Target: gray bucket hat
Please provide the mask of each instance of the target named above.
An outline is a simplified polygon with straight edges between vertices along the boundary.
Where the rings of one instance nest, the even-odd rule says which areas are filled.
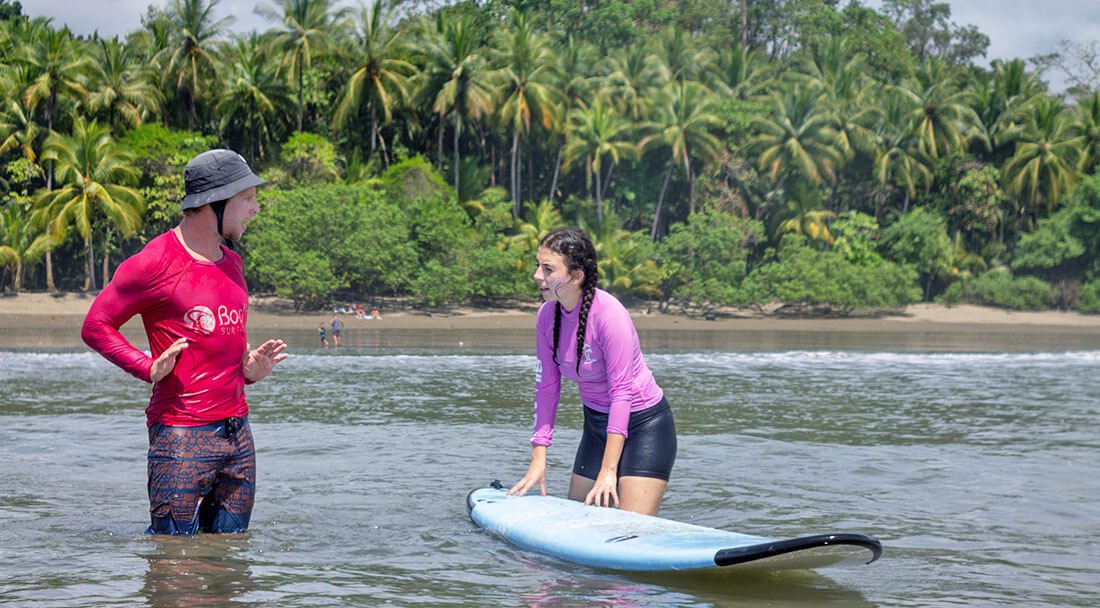
[[[237,153],[226,149],[214,149],[199,154],[188,163],[184,171],[185,189],[186,194],[182,201],[181,210],[196,208],[216,201],[225,200],[249,188],[264,185],[265,181],[253,174],[244,158]]]

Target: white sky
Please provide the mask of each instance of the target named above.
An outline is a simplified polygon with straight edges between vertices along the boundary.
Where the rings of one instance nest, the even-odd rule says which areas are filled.
[[[1080,43],[1100,40],[1100,0],[947,0],[952,8],[952,21],[960,25],[975,25],[991,39],[987,60],[999,59],[1026,58],[1056,50],[1059,40],[1066,39]],[[24,14],[52,17],[56,25],[68,25],[74,33],[85,34],[98,30],[101,35],[110,36],[126,33],[140,27],[140,18],[150,4],[166,5],[165,0],[22,0]],[[255,6],[270,3],[263,0],[222,0],[215,10],[219,17],[233,15],[236,19],[231,29],[238,31],[263,30],[273,25],[253,12]],[[879,8],[882,0],[862,0],[865,5]],[[338,5],[357,6],[356,0],[339,0]]]

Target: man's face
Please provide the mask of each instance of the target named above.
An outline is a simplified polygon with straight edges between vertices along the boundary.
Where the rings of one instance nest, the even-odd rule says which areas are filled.
[[[256,198],[256,188],[252,187],[239,193],[228,199],[225,209],[223,220],[223,235],[230,240],[237,241],[241,239],[246,228],[246,223],[258,213],[259,207]]]

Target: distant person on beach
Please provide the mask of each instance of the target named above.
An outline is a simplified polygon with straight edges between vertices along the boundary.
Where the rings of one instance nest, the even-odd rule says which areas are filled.
[[[356,319],[361,320],[365,319],[366,315],[363,304],[357,304],[356,311]]]
[[[151,522],[147,534],[233,533],[247,531],[254,503],[256,474],[254,445],[244,387],[265,378],[287,355],[283,340],[269,340],[253,351],[246,338],[248,295],[240,256],[222,241],[237,242],[259,209],[255,189],[266,182],[254,175],[241,155],[228,150],[211,150],[198,155],[184,168],[185,194],[182,203],[183,218],[178,226],[150,241],[140,252],[122,263],[109,284],[92,303],[83,324],[82,337],[89,346],[132,375],[153,384],[151,400],[146,411],[149,441],[148,484]],[[118,329],[136,314],[142,316],[152,356],[133,346]]]
[[[324,322],[320,323],[318,328],[320,343],[323,348],[328,348],[329,345],[326,334],[326,328]]]
[[[331,322],[333,341],[333,346],[337,347],[341,346],[341,332],[343,325],[343,321],[339,317],[334,315]]]
[[[571,227],[548,234],[539,245],[534,279],[545,301],[536,316],[535,418],[530,465],[525,475],[507,493],[522,495],[537,484],[545,496],[546,453],[552,442],[556,413],[560,400],[562,375],[577,383],[584,406],[584,429],[574,462],[568,498],[602,506],[618,506],[625,510],[657,514],[677,452],[677,439],[671,409],[642,356],[637,332],[627,310],[615,297],[599,288],[596,250],[585,232]]]
[[[372,309],[371,313],[370,318],[374,320],[381,320],[381,316],[379,311],[377,308],[373,309]]]

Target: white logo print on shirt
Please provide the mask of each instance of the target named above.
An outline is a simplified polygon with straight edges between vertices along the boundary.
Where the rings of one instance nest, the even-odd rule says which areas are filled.
[[[220,334],[235,334],[241,332],[246,318],[246,313],[244,309],[238,310],[229,308],[224,305],[219,306],[216,315],[209,307],[198,305],[193,307],[184,314],[184,322],[190,329],[203,334],[212,334],[220,324]]]
[[[188,327],[197,332],[208,334],[214,331],[216,323],[215,317],[213,311],[208,307],[199,305],[193,307],[184,314],[184,322]]]
[[[593,357],[591,345],[587,344],[583,346],[583,351],[582,356],[584,364],[591,365],[598,361]]]

